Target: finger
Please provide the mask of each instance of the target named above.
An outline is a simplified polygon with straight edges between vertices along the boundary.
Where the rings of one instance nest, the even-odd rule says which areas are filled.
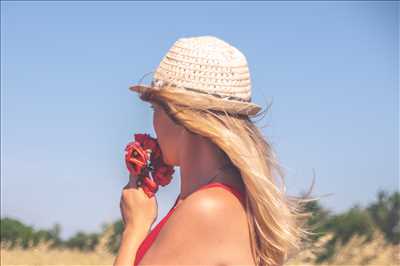
[[[123,187],[123,190],[128,189],[137,188],[135,184],[134,186],[134,183],[130,181]]]
[[[123,188],[124,189],[137,189],[138,187],[136,183],[136,179],[132,178],[130,178],[128,182]]]
[[[131,187],[136,188],[138,187],[137,183],[138,179],[138,176],[135,176],[130,173],[129,176],[129,181],[128,183]]]

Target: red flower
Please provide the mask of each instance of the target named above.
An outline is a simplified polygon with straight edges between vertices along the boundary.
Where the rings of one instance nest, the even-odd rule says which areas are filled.
[[[137,141],[141,143],[144,143],[145,139],[150,137],[149,136],[148,134],[134,134],[134,138],[136,142]]]
[[[161,156],[157,158],[153,158],[151,161],[151,165],[153,166],[153,169],[156,169],[164,165],[165,165],[165,164]]]
[[[157,143],[156,139],[152,138],[149,134],[135,134],[135,140],[141,143],[143,148],[146,150],[148,149],[155,150],[157,145]]]
[[[151,191],[154,193],[156,193],[158,190],[158,185],[154,180],[149,177],[145,177],[143,180],[144,185]]]
[[[160,147],[157,141],[155,142],[156,144],[154,148],[153,150],[152,148],[151,160],[153,161],[158,159],[161,158],[162,154]]]
[[[133,176],[138,177],[138,185],[142,187],[145,193],[151,198],[158,190],[158,185],[164,186],[170,183],[174,171],[173,166],[167,165],[163,160],[161,150],[157,139],[153,138],[148,134],[134,134],[135,142],[129,142],[125,149],[125,159],[128,170]],[[148,176],[150,169],[152,178]],[[150,152],[150,155],[146,152]]]
[[[141,172],[144,167],[147,167],[148,156],[146,152],[144,151],[139,143],[135,141],[136,142],[131,142],[126,146],[125,151],[125,161],[128,169],[134,176],[138,176]]]
[[[158,183],[162,186],[169,184],[172,178],[172,174],[174,173],[174,169],[170,166],[164,165],[160,167],[155,169],[152,174],[153,177],[156,181]]]

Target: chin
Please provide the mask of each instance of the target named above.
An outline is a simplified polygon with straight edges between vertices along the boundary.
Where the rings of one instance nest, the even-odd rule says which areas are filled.
[[[167,165],[172,165],[172,164],[169,159],[168,156],[163,156],[164,163],[169,164]]]
[[[164,163],[165,163],[171,166],[175,166],[176,165],[176,161],[174,160],[169,156],[163,156]]]

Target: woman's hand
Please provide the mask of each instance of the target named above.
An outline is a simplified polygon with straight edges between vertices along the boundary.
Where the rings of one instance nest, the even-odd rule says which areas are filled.
[[[149,232],[152,225],[155,221],[157,217],[158,207],[155,195],[150,198],[146,195],[141,187],[137,187],[136,182],[137,178],[130,175],[130,179],[127,185],[123,189],[121,195],[120,205],[121,213],[124,225],[124,230],[133,231],[140,234],[144,232],[145,236]]]
[[[116,257],[113,266],[130,266],[134,264],[137,251],[140,245],[147,235],[150,230],[151,226],[157,218],[157,210],[158,208],[156,198],[155,196],[149,198],[145,193],[141,187],[137,187],[136,182],[136,178],[130,175],[130,180],[126,186],[122,189],[120,204],[121,213],[124,225],[124,231],[123,231],[117,257]]]

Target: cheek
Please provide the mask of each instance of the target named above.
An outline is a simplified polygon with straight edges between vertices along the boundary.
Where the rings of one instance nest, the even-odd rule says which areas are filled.
[[[167,149],[166,144],[167,141],[168,143],[167,131],[166,133],[167,128],[164,120],[160,113],[161,112],[155,111],[153,113],[153,126],[160,146],[164,154]]]
[[[153,114],[153,126],[158,139],[160,139],[161,131],[160,133],[160,128],[159,115],[158,117],[157,112],[154,111]]]
[[[164,113],[160,113],[158,110],[153,113],[153,125],[157,136],[158,142],[162,151],[165,162],[171,164],[175,162],[174,158],[176,157],[175,151],[176,147],[176,129],[171,122],[168,117],[165,117]]]

